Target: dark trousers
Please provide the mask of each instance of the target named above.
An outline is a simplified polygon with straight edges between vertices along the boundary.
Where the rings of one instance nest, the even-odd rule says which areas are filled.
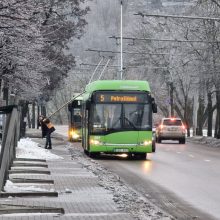
[[[51,133],[49,132],[47,132],[46,137],[46,141],[45,148],[51,149],[52,148],[51,137]],[[49,144],[49,148],[48,146]]]

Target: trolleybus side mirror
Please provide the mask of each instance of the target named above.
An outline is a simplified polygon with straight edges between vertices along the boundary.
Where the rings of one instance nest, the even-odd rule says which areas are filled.
[[[155,100],[156,99],[152,98],[152,109],[153,113],[157,113],[157,103],[156,105]]]

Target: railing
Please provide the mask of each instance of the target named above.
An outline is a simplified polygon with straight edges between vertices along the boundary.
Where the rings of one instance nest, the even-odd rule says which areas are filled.
[[[7,117],[6,118],[4,125],[2,137],[2,144],[0,158],[0,190],[2,190],[5,184],[5,182],[8,178],[8,171],[10,168],[16,155],[15,156],[16,152],[15,149],[17,146],[18,141],[20,136],[20,120],[18,108],[17,106],[6,106],[4,107],[0,107],[0,114],[2,114]]]

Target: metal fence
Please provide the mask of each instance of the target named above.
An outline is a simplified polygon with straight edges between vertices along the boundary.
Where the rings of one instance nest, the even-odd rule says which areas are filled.
[[[20,136],[20,114],[18,110],[18,106],[8,106],[0,107],[0,115],[2,115],[2,118],[5,118],[5,123],[3,123],[2,128],[3,126],[2,133],[2,139],[0,159],[0,190],[2,190],[8,177],[8,171],[10,168],[16,155],[14,154],[16,153],[15,149],[17,146],[18,141]]]

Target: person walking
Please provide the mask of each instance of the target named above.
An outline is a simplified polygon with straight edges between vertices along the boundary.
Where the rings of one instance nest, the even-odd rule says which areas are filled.
[[[42,132],[42,138],[46,137],[45,149],[52,149],[51,134],[51,133],[55,131],[54,125],[51,123],[49,119],[41,115],[40,117],[39,115],[39,121],[41,126]]]

